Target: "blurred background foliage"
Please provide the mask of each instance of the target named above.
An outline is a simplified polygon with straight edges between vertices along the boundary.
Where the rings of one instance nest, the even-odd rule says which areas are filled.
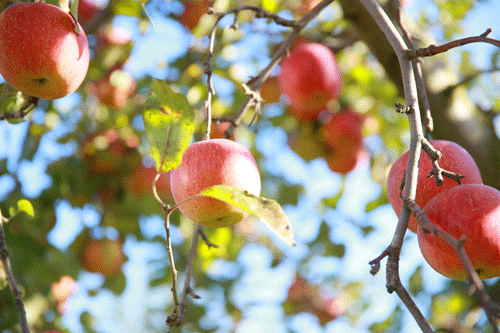
[[[162,211],[151,193],[150,184],[155,174],[141,118],[153,78],[162,79],[184,94],[197,116],[197,138],[205,131],[203,106],[208,95],[204,67],[207,55],[207,36],[216,18],[205,13],[209,5],[221,12],[242,4],[252,4],[292,19],[307,13],[307,0],[239,0],[195,1],[151,0],[145,5],[156,26],[154,30],[137,0],[80,0],[79,20],[87,34],[91,50],[91,64],[85,81],[76,93],[56,101],[43,100],[20,124],[0,123],[0,208],[5,215],[20,199],[28,198],[34,206],[35,218],[20,214],[4,226],[15,276],[22,290],[33,333],[55,329],[65,332],[166,332],[165,319],[172,309],[171,282]],[[411,332],[419,329],[397,296],[386,293],[384,272],[371,277],[368,263],[389,244],[398,219],[388,204],[385,188],[387,169],[409,146],[408,119],[394,112],[394,102],[404,103],[399,69],[395,55],[358,0],[335,0],[303,32],[303,39],[324,44],[333,50],[342,73],[343,86],[340,99],[330,108],[336,112],[348,108],[363,119],[363,149],[353,170],[342,174],[329,170],[318,144],[307,142],[317,134],[318,124],[304,125],[289,116],[287,98],[279,93],[275,78],[271,77],[261,91],[264,98],[262,114],[249,113],[235,132],[235,140],[250,148],[260,167],[263,183],[262,195],[276,200],[285,208],[299,245],[291,249],[251,218],[230,228],[204,230],[211,241],[219,246],[215,249],[199,242],[193,266],[193,289],[202,298],[190,301],[183,326],[171,331],[190,332]],[[434,137],[455,141],[468,149],[480,167],[485,183],[500,189],[500,148],[497,128],[500,105],[497,73],[499,51],[476,45],[422,60],[435,124]],[[215,37],[213,116],[230,117],[238,111],[246,95],[240,85],[259,73],[290,30],[246,11],[239,14],[239,29],[230,29],[232,15],[223,19]],[[409,233],[401,258],[401,277],[420,309],[436,330],[443,332],[488,332],[488,324],[475,296],[467,295],[467,284],[443,278],[426,265],[418,249],[416,235]],[[407,1],[402,10],[409,12],[405,20],[420,47],[483,32],[488,28],[478,15],[500,9],[495,1],[453,0]],[[182,281],[194,225],[174,212],[172,234],[175,257]],[[0,270],[0,332],[19,332],[17,316],[11,294]],[[12,107],[14,92],[2,83],[0,104],[3,112]],[[485,281],[493,301],[500,301],[500,279]],[[158,185],[161,196],[170,203],[168,174],[161,177]],[[395,1],[380,1],[395,20]],[[0,11],[11,3],[2,1]]]

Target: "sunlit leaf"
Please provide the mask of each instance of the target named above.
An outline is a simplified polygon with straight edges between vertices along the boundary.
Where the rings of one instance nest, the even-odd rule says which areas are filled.
[[[26,199],[22,199],[17,202],[18,210],[27,213],[29,216],[34,217],[35,214],[33,205],[32,205],[30,201]]]
[[[229,186],[221,185],[217,185],[208,188],[201,192],[200,195],[216,198],[253,215],[257,217],[263,222],[278,236],[289,245],[295,245],[294,237],[287,217],[281,206],[274,200],[254,196],[246,192]]]
[[[182,160],[182,154],[188,147],[192,140],[195,128],[194,119],[194,114],[191,110],[185,98],[182,94],[176,93],[164,82],[157,80],[151,84],[151,95],[150,100],[156,101],[158,109],[150,109],[145,111],[143,115],[146,133],[150,146],[150,151],[152,156],[155,161],[156,169],[161,172],[166,172],[178,166]]]

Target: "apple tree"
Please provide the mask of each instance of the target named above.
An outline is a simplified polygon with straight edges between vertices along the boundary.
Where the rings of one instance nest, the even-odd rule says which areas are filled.
[[[496,0],[106,0],[48,1],[37,2],[1,1],[0,10],[0,332],[465,332],[500,332],[500,162],[498,76],[500,47],[495,17],[500,7]]]

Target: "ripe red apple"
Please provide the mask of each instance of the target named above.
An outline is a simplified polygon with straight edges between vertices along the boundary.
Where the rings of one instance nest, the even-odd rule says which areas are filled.
[[[98,3],[97,1],[93,0],[80,0],[78,4],[78,20],[81,24],[85,26],[88,23],[93,21],[96,17],[98,13],[104,9],[104,6]]]
[[[226,185],[247,191],[252,195],[259,196],[261,187],[260,174],[256,162],[247,148],[236,142],[225,139],[210,139],[192,144],[183,155],[182,162],[178,167],[170,172],[171,191],[176,204],[190,197],[199,193],[206,188],[216,185]],[[180,211],[187,217],[197,224],[208,227],[227,227],[239,222],[249,214],[217,199],[206,197],[198,197],[183,203],[179,206]]]
[[[203,14],[207,13],[208,9],[212,6],[212,2],[208,0],[187,0],[183,2],[184,6],[184,11],[179,17],[179,21],[190,30],[197,26],[200,19]]]
[[[0,14],[0,73],[7,83],[26,94],[39,98],[56,99],[63,97],[75,91],[82,83],[86,75],[89,64],[89,49],[86,36],[83,30],[79,25],[80,36],[74,31],[75,25],[73,18],[56,6],[36,2],[34,3],[22,3],[10,6]]]
[[[347,308],[344,300],[338,297],[332,297],[321,292],[317,286],[311,284],[306,280],[298,276],[297,277],[289,289],[286,301],[289,314],[294,314],[304,312],[310,313],[316,316],[319,319],[321,326],[340,316],[346,312]]]
[[[316,43],[301,43],[281,62],[281,70],[278,77],[278,81],[282,92],[289,98],[291,107],[290,110],[292,114],[297,120],[306,122],[316,120],[320,112],[326,109],[328,102],[334,100],[339,96],[341,89],[341,74],[333,54],[326,46]]]
[[[297,16],[302,16],[306,14],[307,13],[318,4],[321,0],[302,0],[298,6],[299,7],[294,8],[294,12],[296,15]]]
[[[462,184],[482,184],[482,180],[479,169],[472,157],[466,150],[456,143],[444,140],[436,140],[429,142],[444,155],[438,160],[440,168],[466,176],[461,181]],[[420,207],[424,207],[434,196],[447,189],[458,185],[455,181],[445,177],[442,186],[437,186],[434,177],[427,178],[427,176],[432,169],[431,159],[422,150],[419,164],[418,183],[415,201]],[[400,185],[406,171],[408,156],[408,151],[398,159],[392,166],[388,176],[387,185],[387,189],[389,200],[398,217],[400,216],[402,200],[400,196]],[[416,233],[418,223],[415,217],[412,214],[407,228]]]
[[[212,122],[211,127],[210,134],[210,138],[213,139],[221,139],[225,138],[225,134],[226,130],[232,125],[228,122],[224,122],[220,123]],[[229,138],[227,139],[234,141],[235,141],[235,137],[234,134]]]
[[[260,93],[261,96],[263,100],[263,103],[275,103],[279,101],[281,93],[278,82],[278,78],[275,76],[271,76],[264,82],[261,88]]]
[[[337,113],[326,113],[324,118],[325,124],[320,127],[320,136],[326,152],[325,159],[330,169],[335,172],[346,174],[354,169],[362,157],[368,157],[363,148],[363,137],[362,130],[364,122],[364,118],[349,107]]]
[[[157,174],[156,167],[147,167],[141,164],[140,166],[133,171],[132,177],[130,181],[130,189],[132,193],[139,196],[147,194],[152,194],[152,185],[153,181]],[[156,184],[157,193],[163,198],[167,198],[170,201],[172,197],[170,190],[170,177],[169,173],[161,175],[158,180]]]
[[[126,72],[120,69],[113,69],[101,79],[99,81],[91,83],[89,91],[95,94],[101,103],[111,107],[120,109],[126,106],[130,96],[134,93],[136,86],[135,80]]]
[[[431,199],[424,208],[424,212],[430,221],[458,239],[465,235],[464,248],[480,278],[485,279],[500,276],[500,191],[488,186],[479,184],[467,184],[450,188]],[[467,274],[456,251],[448,243],[431,233],[424,233],[422,229],[418,227],[418,238],[420,250],[431,267],[444,276],[457,280],[467,280]]]
[[[326,123],[321,128],[321,138],[325,145],[334,149],[338,147],[347,145],[354,150],[356,148],[362,145],[363,136],[362,131],[364,122],[364,118],[358,113],[349,108],[348,108],[336,113],[328,113],[326,116]]]
[[[107,277],[111,277],[118,273],[122,265],[125,261],[125,256],[122,250],[122,243],[117,240],[111,240],[106,238],[101,240],[91,239],[87,242],[82,254],[82,265],[88,272],[100,273]]]

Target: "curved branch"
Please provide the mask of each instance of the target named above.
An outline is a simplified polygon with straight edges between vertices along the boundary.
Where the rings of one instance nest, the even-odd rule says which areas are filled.
[[[420,57],[424,57],[433,56],[437,54],[445,52],[453,48],[462,46],[467,44],[479,42],[488,43],[500,47],[500,41],[485,37],[492,31],[489,27],[484,33],[478,36],[470,37],[465,38],[456,40],[439,46],[434,45],[430,45],[425,48],[413,49],[409,49],[405,51],[408,58],[413,59]]]

